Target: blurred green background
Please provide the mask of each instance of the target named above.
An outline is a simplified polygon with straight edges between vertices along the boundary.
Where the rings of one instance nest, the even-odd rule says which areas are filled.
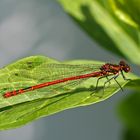
[[[139,22],[140,8],[139,10],[140,2],[136,0],[131,1],[127,0],[77,0],[73,1],[69,0],[39,0],[41,1],[33,0],[0,0],[0,44],[1,48],[0,55],[1,56],[0,63],[1,67],[23,57],[37,54],[49,56],[58,60],[81,59],[91,59],[109,62],[118,61],[121,59],[126,59],[132,67],[132,72],[139,73],[140,55]],[[11,139],[42,140],[46,139],[53,140],[55,139],[68,140],[74,139],[79,140],[91,139],[102,140],[140,140],[140,120],[139,122],[140,114],[140,101],[139,88],[132,90],[125,90],[126,94],[117,94],[105,101],[93,106],[82,107],[68,110],[40,120],[17,129],[0,132],[0,140],[6,140]]]

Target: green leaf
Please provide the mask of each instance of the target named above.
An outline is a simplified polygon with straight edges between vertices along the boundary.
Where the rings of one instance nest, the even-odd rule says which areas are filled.
[[[137,64],[140,64],[140,56],[139,35],[139,29],[134,28],[128,25],[123,23],[117,18],[112,9],[112,4],[110,4],[110,0],[105,1],[104,3],[103,0],[76,0],[72,2],[70,1],[72,0],[58,0],[63,7],[66,12],[78,23],[83,30],[87,32],[90,37],[98,42],[101,46],[114,53],[124,57]]]
[[[33,57],[28,57],[14,63],[8,66],[7,66],[0,70],[0,85],[1,83],[0,92],[0,130],[15,128],[25,124],[41,117],[46,116],[71,108],[88,105],[102,101],[108,98],[120,90],[119,86],[112,79],[110,85],[106,86],[103,93],[104,81],[105,83],[106,79],[102,78],[99,83],[97,90],[92,90],[96,87],[97,78],[89,78],[86,80],[81,79],[74,81],[69,81],[66,83],[61,83],[54,85],[42,88],[22,94],[14,96],[7,98],[2,97],[7,91],[11,91],[25,88],[46,82],[60,79],[77,75],[78,72],[80,74],[78,75],[90,73],[96,70],[98,71],[100,67],[103,63],[95,61],[80,60],[74,61],[65,62],[61,63],[55,60],[46,57],[40,56],[31,56]],[[128,85],[128,84],[134,81],[137,80],[138,85],[140,82],[139,77],[135,76],[132,74],[125,74],[126,77],[131,78],[131,82],[130,81],[126,81],[120,76],[118,77],[118,81],[122,87],[126,85],[126,83],[130,88],[132,84]]]
[[[112,4],[112,10],[113,8],[114,12],[119,19],[128,24],[134,27],[135,28],[139,28],[140,22],[139,16],[140,14],[140,1],[138,0],[132,0],[134,1],[126,0],[110,0],[111,6]]]
[[[140,140],[140,133],[132,129],[133,130],[126,128],[126,130],[124,130],[123,135],[123,140]]]
[[[120,117],[122,120],[126,128],[130,131],[131,130],[132,132],[131,133],[140,134],[140,124],[139,126],[140,122],[140,95],[139,91],[135,91],[137,92],[132,92],[130,96],[129,96],[124,100],[123,100],[119,106],[118,110]]]

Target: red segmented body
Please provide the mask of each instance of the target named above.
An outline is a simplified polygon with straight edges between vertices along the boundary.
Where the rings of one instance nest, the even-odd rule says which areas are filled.
[[[127,73],[128,72],[130,71],[130,67],[123,61],[120,61],[120,63],[118,65],[107,63],[100,67],[100,70],[98,71],[87,74],[80,75],[76,76],[73,76],[61,79],[55,80],[48,82],[43,83],[29,87],[17,90],[11,91],[6,92],[3,96],[5,97],[3,98],[6,98],[20,94],[30,91],[31,91],[45,87],[57,84],[62,83],[69,81],[75,80],[88,78],[93,77],[103,77],[113,75],[119,74],[120,71],[122,75],[125,80],[124,74],[123,76],[123,71]]]

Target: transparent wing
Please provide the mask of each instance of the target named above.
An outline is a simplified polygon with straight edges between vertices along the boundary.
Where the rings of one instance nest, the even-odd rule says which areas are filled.
[[[15,66],[12,70],[8,68],[6,68],[6,72],[0,75],[2,77],[3,81],[0,81],[1,84],[5,83],[4,84],[0,89],[6,91],[11,91],[24,88],[31,86],[33,86],[41,83],[50,82],[50,81],[62,79],[67,77],[76,76],[89,73],[100,70],[101,65],[87,64],[78,65],[62,64],[57,64],[53,63],[55,64],[45,64],[39,65],[35,67],[33,66],[27,67],[27,66],[21,69],[20,69]],[[47,87],[47,92],[51,93],[55,93],[54,91],[56,91],[57,93],[58,88],[60,93],[61,88],[63,92],[73,88],[73,87],[77,86],[81,83],[85,81],[87,79],[78,79],[80,80],[68,81],[64,83],[60,83],[56,85],[45,87],[46,89]],[[44,87],[43,89],[39,89],[39,91],[44,91]],[[53,92],[49,92],[49,91],[53,91]]]
[[[61,64],[44,64],[39,66],[38,66],[30,70],[26,69],[17,69],[10,71],[12,70],[8,69],[9,72],[7,73],[9,74],[8,81],[13,82],[20,81],[25,79],[26,80],[30,80],[34,81],[38,83],[46,82],[54,80],[56,80],[68,77],[81,75],[84,74],[90,73],[95,71],[99,71],[101,66],[102,65],[86,64],[79,65]]]

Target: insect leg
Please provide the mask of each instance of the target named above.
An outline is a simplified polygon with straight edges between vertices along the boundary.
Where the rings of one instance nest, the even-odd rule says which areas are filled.
[[[124,80],[130,80],[132,79],[127,79],[124,74],[122,70],[121,73],[121,74]]]
[[[104,83],[103,92],[104,94],[105,85],[113,79],[114,79],[121,89],[123,91],[122,87],[121,86],[117,80],[116,79],[119,75],[119,73],[117,73],[117,74],[109,79]]]
[[[93,91],[97,90],[99,82],[99,80],[106,77],[108,80],[108,77],[106,76],[101,76],[103,77],[99,77],[97,80],[96,85]],[[92,96],[95,92],[92,92],[90,95]]]

